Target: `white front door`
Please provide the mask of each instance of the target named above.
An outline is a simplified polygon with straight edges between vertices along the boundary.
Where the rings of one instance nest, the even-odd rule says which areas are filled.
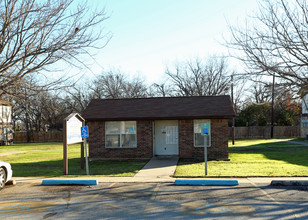
[[[155,121],[155,135],[154,133],[155,141],[155,155],[178,155],[179,153],[178,138],[178,121],[176,120],[162,120],[160,121]]]

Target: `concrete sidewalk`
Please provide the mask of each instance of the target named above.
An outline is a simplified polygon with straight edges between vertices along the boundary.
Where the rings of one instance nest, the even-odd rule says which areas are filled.
[[[168,156],[164,157],[160,156],[161,157],[153,157],[136,175],[132,178],[139,179],[145,179],[143,178],[150,179],[156,179],[156,178],[160,179],[164,179],[168,180],[173,179],[172,177],[176,169],[177,163],[179,158],[176,156]]]
[[[161,182],[174,183],[175,179],[172,177],[176,169],[177,163],[179,158],[176,156],[163,156],[159,157],[154,157],[133,177],[89,177],[85,176],[81,177],[46,177],[48,178],[40,177],[16,177],[12,178],[17,182],[32,182],[37,184],[42,182],[42,180],[47,179],[76,180],[84,180],[89,179],[93,180],[94,179],[100,182],[149,182],[147,183],[154,182]]]
[[[13,178],[17,183],[27,183],[40,185],[44,179],[51,180],[98,180],[99,183],[112,183],[116,182],[123,183],[135,183],[139,182],[148,183],[169,183],[173,184],[176,179],[191,180],[237,180],[241,184],[253,184],[261,186],[267,186],[271,184],[272,180],[287,181],[308,181],[308,177],[261,177],[227,178],[210,178],[206,177],[202,178],[174,178],[172,177],[175,171],[178,160],[178,157],[154,157],[133,177],[97,177],[93,176],[71,177],[13,177]]]
[[[117,183],[115,182],[122,183],[168,183],[173,184],[176,179],[183,179],[206,180],[238,180],[239,184],[254,184],[260,186],[269,186],[273,180],[286,181],[308,181],[308,177],[258,177],[236,178],[180,178],[146,178],[138,177],[140,178],[130,177],[88,177],[48,177],[47,178],[41,177],[16,177],[12,178],[18,183],[16,184],[22,183],[38,185],[41,185],[42,181],[47,179],[50,180],[54,179],[55,180],[98,180],[99,183]]]
[[[284,141],[286,142],[295,144],[300,145],[308,146],[308,142],[292,141],[288,140]]]
[[[12,177],[17,183],[22,183],[41,184],[43,179],[53,180],[57,179],[64,180],[98,180],[99,183],[112,183],[116,182],[127,183],[139,182],[150,183],[157,183],[161,182],[166,183],[174,183],[176,179],[172,177],[175,171],[178,161],[178,157],[154,157],[133,177],[96,177],[92,176],[74,177],[46,177],[48,178],[40,177]],[[261,177],[227,178],[206,178],[177,178],[179,179],[210,180],[238,180],[239,184],[247,184],[247,183],[266,186],[266,185],[270,185],[272,180],[291,181],[308,181],[308,177]]]

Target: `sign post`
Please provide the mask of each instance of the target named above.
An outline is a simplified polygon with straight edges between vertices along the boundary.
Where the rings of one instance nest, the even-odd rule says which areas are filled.
[[[81,128],[81,137],[84,138],[84,146],[85,150],[86,166],[86,174],[89,175],[89,168],[88,161],[87,146],[87,139],[89,136],[88,126],[84,126],[82,127]]]
[[[210,123],[201,123],[201,135],[204,136],[204,153],[205,169],[205,177],[207,174],[207,148],[209,145],[208,141],[208,137],[210,129]]]
[[[207,140],[206,135],[204,135],[204,156],[205,160],[204,158],[205,164],[205,177],[207,174],[207,151],[206,138]]]
[[[83,144],[82,138],[80,132],[80,128],[84,125],[85,121],[78,113],[73,113],[64,119],[63,124],[63,173],[64,175],[68,175],[68,145],[70,144],[81,143],[81,147]]]

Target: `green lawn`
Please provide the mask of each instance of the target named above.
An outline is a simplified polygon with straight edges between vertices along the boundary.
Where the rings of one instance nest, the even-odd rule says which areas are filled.
[[[255,139],[249,140],[236,140],[236,145],[232,146],[229,141],[229,155],[230,161],[208,161],[208,177],[234,177],[257,176],[265,177],[266,176],[308,176],[308,147],[295,144],[283,143],[279,140],[275,140],[267,139],[265,140]],[[25,177],[26,176],[44,176],[46,177],[63,175],[63,168],[62,151],[63,147],[62,143],[31,143],[29,144],[15,144],[12,146],[0,146],[0,153],[5,153],[14,152],[16,153],[0,156],[0,159],[11,163],[15,176]],[[109,176],[134,176],[149,160],[98,160],[90,162],[90,175]],[[175,177],[204,177],[204,162],[196,159],[181,159],[177,167]],[[85,170],[80,170],[80,145],[69,145],[68,151],[69,161],[69,176],[78,176],[85,175]],[[302,141],[297,138],[296,141]]]
[[[0,160],[2,160],[11,163],[15,178],[16,177],[39,176],[51,177],[52,176],[63,176],[63,143],[27,143],[25,144],[15,144],[12,146],[0,146],[0,154],[5,153],[12,152],[12,154],[0,156]],[[99,160],[90,162],[89,165],[90,175],[111,176],[134,176],[149,160],[135,160]],[[76,176],[85,175],[86,173],[85,169],[80,169],[80,143],[75,145],[69,145],[68,149],[69,165],[69,176]],[[20,154],[16,152],[20,150]]]
[[[290,139],[294,141],[295,141],[308,143],[308,140],[307,142],[306,138],[293,138],[295,139]]]
[[[239,177],[254,176],[258,177],[275,176],[308,176],[308,147],[291,143],[284,143],[280,140],[262,139],[252,139],[248,140],[236,140],[234,147],[229,141],[229,155],[230,161],[208,161],[208,177]],[[204,160],[188,159],[181,159],[176,170],[175,177],[204,177]]]

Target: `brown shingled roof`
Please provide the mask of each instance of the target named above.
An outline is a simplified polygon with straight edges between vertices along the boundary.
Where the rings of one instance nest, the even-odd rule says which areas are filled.
[[[149,119],[153,120],[166,119],[174,119],[221,118],[230,118],[234,116],[234,112],[231,103],[230,96],[223,95],[225,96],[209,96],[187,97],[168,97],[146,98],[116,99],[93,99],[82,114],[85,119],[89,121],[112,120],[136,120]]]

